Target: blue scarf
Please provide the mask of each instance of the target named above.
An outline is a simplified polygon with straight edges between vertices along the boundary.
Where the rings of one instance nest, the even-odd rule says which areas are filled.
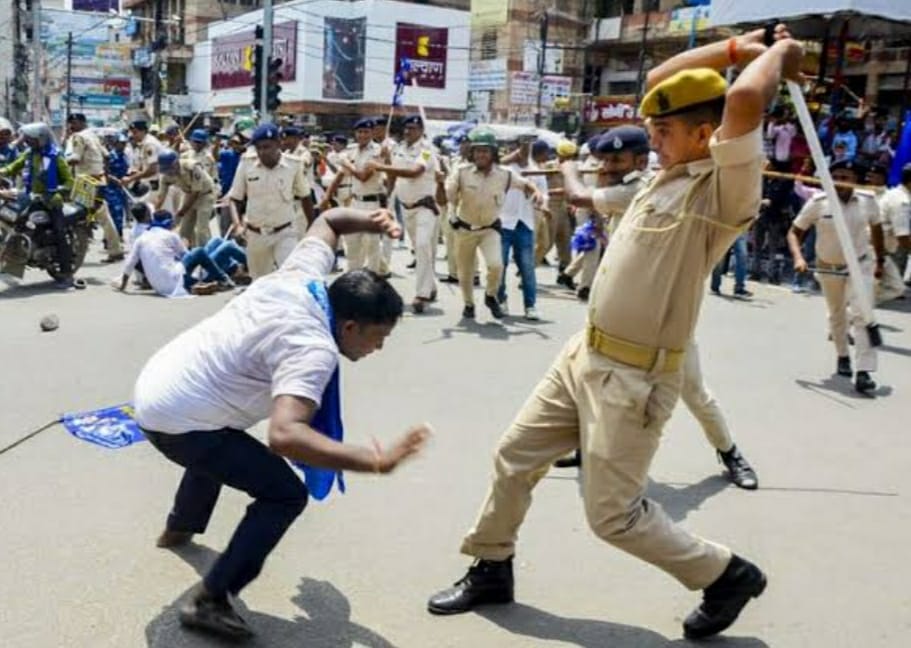
[[[311,421],[311,427],[334,440],[341,442],[343,438],[343,424],[341,418],[340,377],[338,365],[330,378],[323,395],[321,405]],[[303,472],[309,492],[317,500],[322,500],[330,493],[333,483],[337,478],[339,491],[345,493],[345,485],[342,471],[312,467],[298,462],[293,463]],[[307,289],[328,317],[330,329],[335,336],[336,324],[325,283],[318,281],[312,281],[307,284]]]
[[[24,175],[24,183],[27,194],[31,194],[34,176],[42,172],[43,161],[46,159],[48,163],[47,173],[45,179],[45,197],[48,197],[58,189],[58,175],[59,171],[57,162],[58,160],[59,150],[53,144],[49,144],[42,149],[30,149],[31,160],[27,168],[28,172]],[[36,154],[39,156],[38,163],[39,168],[35,169],[35,158]]]

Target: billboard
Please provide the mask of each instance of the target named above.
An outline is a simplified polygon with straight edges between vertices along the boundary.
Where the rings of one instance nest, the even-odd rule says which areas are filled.
[[[255,43],[254,28],[246,31],[221,38],[212,39],[211,89],[216,90],[252,86],[253,54]],[[273,26],[273,57],[282,59],[282,81],[294,81],[296,76],[297,36],[297,21],[288,21]]]
[[[509,0],[471,0],[470,9],[472,27],[478,28],[502,25],[507,22],[509,7]]]
[[[41,39],[45,47],[44,66],[45,89],[48,95],[59,95],[61,102],[66,102],[67,43],[71,33],[73,38],[72,55],[72,92],[71,103],[75,109],[98,108],[116,109],[125,106],[130,100],[132,81],[134,74],[130,44],[115,42],[112,38],[106,20],[86,14],[77,14],[67,11],[43,9],[41,13]]]
[[[446,87],[446,70],[448,39],[448,28],[430,27],[407,23],[396,23],[396,51],[392,74],[394,75],[398,70],[399,61],[403,58],[408,58],[418,86],[443,89]]]
[[[362,100],[364,95],[366,33],[366,18],[340,18],[326,16],[324,20],[324,32],[322,96],[327,99],[350,100]]]

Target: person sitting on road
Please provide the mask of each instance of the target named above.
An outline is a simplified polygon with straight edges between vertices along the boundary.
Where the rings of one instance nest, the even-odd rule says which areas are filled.
[[[211,294],[221,289],[234,287],[234,283],[212,260],[202,246],[188,251],[186,245],[172,229],[173,217],[169,211],[159,211],[152,215],[151,228],[135,241],[125,263],[122,277],[118,285],[115,279],[114,288],[125,292],[131,274],[140,262],[148,282],[157,293],[166,297],[178,297],[186,295],[188,290],[197,295]],[[200,282],[192,275],[197,267],[202,267],[215,282]]]

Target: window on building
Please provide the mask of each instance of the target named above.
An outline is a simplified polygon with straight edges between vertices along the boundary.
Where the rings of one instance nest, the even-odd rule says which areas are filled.
[[[487,60],[497,58],[497,40],[498,34],[496,28],[489,28],[482,33],[481,42],[481,60]]]
[[[634,13],[635,11],[635,0],[596,0],[595,9],[596,17],[603,18],[611,18]]]

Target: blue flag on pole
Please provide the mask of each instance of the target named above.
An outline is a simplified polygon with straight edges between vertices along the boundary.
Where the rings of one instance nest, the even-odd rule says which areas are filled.
[[[133,410],[131,405],[127,403],[121,405],[84,412],[64,414],[61,421],[64,426],[73,436],[106,448],[113,449],[124,447],[146,439],[132,416]]]
[[[394,78],[395,88],[392,101],[392,105],[397,107],[403,105],[404,86],[409,82],[409,75],[411,71],[411,61],[407,58],[401,58],[399,69]]]
[[[889,187],[901,184],[901,173],[902,167],[906,164],[911,163],[911,111],[908,111],[905,116],[903,132],[896,147],[896,153],[893,161],[888,183]]]

